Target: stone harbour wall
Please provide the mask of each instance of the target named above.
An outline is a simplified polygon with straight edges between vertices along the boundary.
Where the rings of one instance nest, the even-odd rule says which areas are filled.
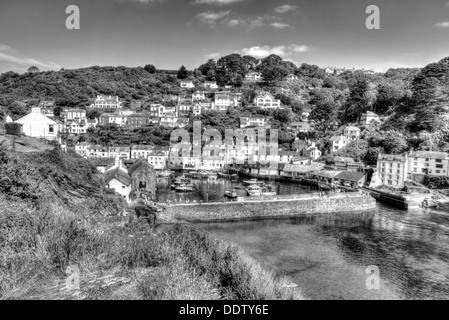
[[[370,210],[376,208],[376,200],[369,195],[363,194],[339,194],[341,195],[325,196],[319,198],[299,199],[265,200],[260,200],[244,202],[235,202],[215,203],[178,205],[166,207],[163,211],[158,213],[158,221],[167,223],[184,222],[223,222],[249,220],[277,219],[324,213],[334,213]]]

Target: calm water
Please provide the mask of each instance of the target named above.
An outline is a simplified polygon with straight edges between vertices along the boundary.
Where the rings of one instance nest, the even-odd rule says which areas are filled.
[[[379,204],[377,209],[369,212],[355,214],[323,215],[278,221],[265,221],[213,224],[200,224],[196,226],[205,229],[219,238],[238,245],[251,256],[279,272],[289,276],[299,285],[304,295],[311,299],[449,299],[449,218],[444,218],[435,211],[424,210],[412,213]],[[205,191],[214,197],[220,198],[224,190],[232,186],[229,181],[211,180],[208,185],[200,182],[198,195],[177,195],[168,190],[162,195],[172,199],[178,197],[205,198]],[[373,265],[379,266],[381,282],[379,290],[367,290],[366,285],[367,276],[366,268]],[[308,188],[300,185],[280,183],[278,187],[282,194],[310,192]]]
[[[223,197],[226,190],[231,190],[235,188],[239,196],[247,196],[242,180],[232,181],[225,179],[221,179],[217,177],[210,177],[204,180],[196,179],[192,179],[192,184],[195,184],[195,192],[181,193],[173,191],[170,186],[174,183],[174,179],[168,178],[157,178],[158,198],[158,202],[165,202],[168,200],[173,203],[184,203],[194,201],[224,201]],[[276,190],[279,195],[298,194],[304,194],[313,191],[314,189],[310,187],[292,183],[282,183],[271,181],[266,181],[266,183],[276,186]],[[242,179],[246,181],[250,179]]]
[[[251,256],[275,270],[291,277],[300,287],[305,296],[312,299],[449,299],[449,220],[442,219],[428,211],[410,213],[380,205],[375,211],[361,214],[342,214],[336,217],[327,215],[283,221],[266,221],[220,224],[205,224],[199,225],[219,238],[239,245]],[[367,290],[366,285],[366,267],[372,265],[379,266],[381,282],[379,290]]]

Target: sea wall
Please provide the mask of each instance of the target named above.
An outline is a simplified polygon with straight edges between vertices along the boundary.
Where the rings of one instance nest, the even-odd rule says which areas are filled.
[[[316,214],[323,213],[331,213],[348,212],[370,210],[376,208],[376,200],[368,194],[342,194],[310,198],[281,199],[271,200],[259,200],[240,202],[211,203],[178,205],[166,207],[162,212],[158,213],[158,221],[163,222],[222,222],[248,220],[277,219]]]

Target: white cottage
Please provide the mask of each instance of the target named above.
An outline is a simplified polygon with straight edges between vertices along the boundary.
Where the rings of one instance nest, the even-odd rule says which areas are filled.
[[[14,122],[22,125],[22,130],[25,135],[30,137],[41,138],[48,140],[58,140],[59,131],[62,129],[60,124],[46,116],[41,113],[41,108],[32,108],[31,113]]]

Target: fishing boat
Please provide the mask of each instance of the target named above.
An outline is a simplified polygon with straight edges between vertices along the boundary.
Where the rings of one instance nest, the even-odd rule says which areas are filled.
[[[236,190],[235,189],[233,190],[226,190],[224,194],[225,197],[233,200],[238,198],[238,195]]]
[[[181,185],[190,184],[191,182],[191,180],[184,177],[178,177],[180,178],[175,179],[174,184],[177,186]]]
[[[165,170],[167,171],[163,171],[158,174],[158,176],[163,178],[170,177],[172,173],[170,170]]]
[[[318,183],[319,188],[323,190],[331,190],[333,189],[331,185],[324,183]]]
[[[260,196],[261,194],[261,187],[255,184],[251,185],[246,189],[248,196]]]
[[[256,179],[250,179],[252,180],[243,181],[244,184],[247,185],[251,186],[252,185],[257,185],[261,183],[262,182],[260,182]]]
[[[263,187],[256,185],[250,185],[246,190],[249,196],[276,196],[277,194],[274,189],[274,187],[269,185],[267,186],[261,186]]]
[[[191,192],[195,191],[195,189],[193,185],[189,185],[185,184],[186,185],[181,185],[178,187],[176,189],[177,192]]]

